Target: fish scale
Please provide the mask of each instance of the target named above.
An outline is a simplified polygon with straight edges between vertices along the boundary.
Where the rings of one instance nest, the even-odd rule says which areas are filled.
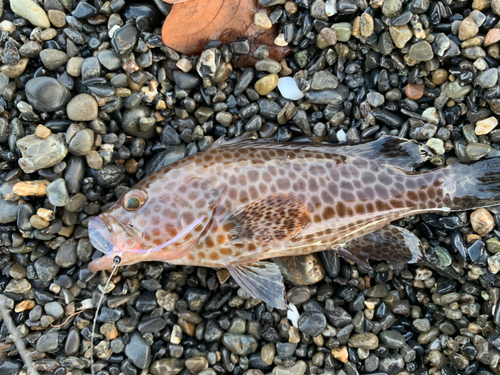
[[[141,181],[127,193],[108,211],[89,222],[89,235],[94,246],[106,254],[89,265],[92,271],[111,268],[113,258],[119,256],[123,265],[146,261],[165,261],[173,264],[227,268],[238,283],[251,295],[279,308],[286,308],[283,282],[277,265],[265,260],[271,258],[302,255],[330,249],[347,259],[368,266],[368,259],[407,263],[426,259],[420,241],[408,230],[390,225],[392,221],[408,216],[432,212],[446,212],[497,204],[499,199],[500,163],[496,158],[477,163],[473,166],[457,164],[429,171],[415,172],[414,168],[426,162],[431,156],[430,151],[416,143],[393,137],[384,137],[362,145],[336,147],[303,143],[280,144],[273,142],[238,140],[216,142],[211,149],[184,159],[155,172]]]

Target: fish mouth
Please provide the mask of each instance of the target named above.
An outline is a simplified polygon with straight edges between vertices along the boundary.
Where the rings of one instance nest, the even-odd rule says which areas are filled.
[[[119,257],[121,265],[133,264],[138,262],[137,258],[142,241],[142,231],[139,231],[125,224],[121,223],[109,215],[101,214],[100,216],[91,219],[88,224],[89,238],[92,245],[98,250],[105,254],[105,255],[89,263],[88,268],[93,272],[112,268],[116,257]]]
[[[143,232],[129,225],[120,222],[110,215],[101,214],[101,215],[90,220],[88,226],[90,241],[95,248],[107,255],[114,256],[121,256],[123,253],[131,251],[138,251],[141,246],[143,236]]]
[[[111,234],[108,228],[101,218],[95,217],[90,220],[88,224],[89,239],[92,245],[98,250],[107,255],[112,255],[113,253],[114,246],[111,240]]]

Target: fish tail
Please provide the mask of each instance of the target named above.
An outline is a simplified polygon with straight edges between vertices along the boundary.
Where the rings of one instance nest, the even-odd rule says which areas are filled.
[[[449,207],[454,211],[473,209],[500,204],[500,157],[483,160],[472,164],[453,164],[449,166],[450,173],[445,180],[444,191],[446,199],[449,199]]]

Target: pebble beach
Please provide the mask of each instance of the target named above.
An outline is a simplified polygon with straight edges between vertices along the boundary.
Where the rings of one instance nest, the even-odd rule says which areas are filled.
[[[110,272],[91,273],[86,265],[102,255],[89,243],[87,222],[110,206],[137,182],[159,168],[209,148],[218,139],[251,136],[275,141],[354,145],[389,134],[422,143],[435,154],[420,170],[426,170],[459,162],[466,163],[500,156],[500,0],[258,0],[253,21],[258,30],[278,29],[270,45],[252,46],[252,41],[243,37],[228,44],[210,40],[200,55],[185,55],[162,43],[161,27],[173,6],[159,0],[140,3],[122,0],[12,0],[0,2],[0,303],[8,310],[38,374],[73,375],[353,375],[360,374],[385,375],[500,375],[500,205],[446,215],[430,214],[409,217],[393,223],[414,232],[421,240],[429,261],[421,265],[371,261],[371,268],[353,264],[328,251],[300,257],[282,266],[301,271],[302,279],[287,279],[286,300],[299,308],[297,321],[245,293],[225,270],[152,262],[120,267],[106,287]],[[0,326],[0,374],[7,375],[28,374],[11,333],[4,322]],[[272,52],[274,46],[287,48],[288,54],[276,61]],[[249,52],[257,59],[255,65],[238,67]],[[93,319],[98,320],[91,351]],[[103,303],[96,315],[96,306],[104,293]]]

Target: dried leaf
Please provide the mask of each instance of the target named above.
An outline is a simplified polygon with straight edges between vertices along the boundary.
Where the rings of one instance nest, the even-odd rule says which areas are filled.
[[[162,33],[162,38],[165,45],[185,54],[196,54],[200,53],[208,41],[219,40],[224,44],[246,35],[246,31],[253,21],[253,15],[257,8],[257,0],[193,0],[174,4],[163,26]]]
[[[253,22],[253,17],[258,8],[257,0],[163,0],[169,3],[173,3],[172,9],[164,24],[162,31],[162,37],[164,44],[182,53],[191,54],[199,54],[209,41],[220,40],[223,45],[241,38],[247,38],[250,43],[250,53],[233,62],[233,67],[242,67],[253,66],[257,60],[252,53],[261,45],[267,45],[269,49],[269,58],[279,62],[292,50],[288,47],[281,47],[274,44],[274,40],[278,34],[277,25],[265,31],[257,28]],[[264,12],[269,13],[269,9],[265,7]]]

